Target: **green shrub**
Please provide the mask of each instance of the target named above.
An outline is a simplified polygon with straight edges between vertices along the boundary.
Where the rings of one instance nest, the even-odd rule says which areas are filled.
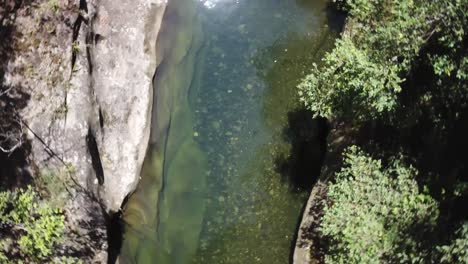
[[[26,231],[26,235],[21,236],[19,243],[23,253],[28,256],[33,256],[40,259],[50,256],[52,254],[52,250],[62,236],[64,228],[64,218],[59,209],[54,210],[46,206],[37,209],[36,216],[30,221],[25,222]]]
[[[0,192],[0,222],[3,223],[7,220],[7,216],[8,216],[6,212],[10,198],[10,192]]]
[[[32,187],[29,187],[25,190],[20,190],[14,193],[10,193],[11,205],[14,209],[9,213],[9,217],[13,223],[26,223],[29,219],[32,213],[35,206],[35,200],[37,199],[36,194],[32,189]]]
[[[355,46],[350,38],[346,37],[337,41],[336,47],[333,52],[327,54],[323,60],[323,67],[318,67],[314,64],[310,74],[298,85],[300,99],[316,116],[320,116],[328,118],[348,116],[357,118],[363,120],[369,117],[369,115],[378,116],[382,114],[393,110],[396,103],[396,94],[402,89],[399,85],[402,81],[397,75],[398,70],[396,66],[391,64],[386,65],[372,60],[365,51],[359,50]]]
[[[331,118],[348,118],[362,121],[371,120],[382,116],[391,117],[398,108],[397,98],[403,89],[404,80],[411,76],[411,72],[416,68],[428,69],[423,78],[434,78],[434,83],[430,85],[428,93],[419,95],[418,102],[427,103],[427,98],[438,100],[444,105],[453,104],[457,98],[466,99],[468,92],[467,82],[468,70],[468,60],[466,42],[466,33],[468,29],[468,0],[436,0],[432,1],[412,0],[335,0],[349,12],[348,28],[346,33],[337,43],[334,50],[325,55],[321,66],[314,66],[299,86],[299,92],[301,99],[316,115]],[[419,109],[419,104],[414,104],[410,106]]]
[[[419,238],[430,231],[435,225],[438,215],[438,207],[436,201],[426,194],[418,190],[418,186],[414,178],[417,172],[413,167],[404,165],[401,159],[393,159],[387,167],[383,167],[381,161],[372,158],[354,146],[345,151],[344,166],[340,172],[336,173],[336,183],[330,184],[328,194],[330,201],[329,205],[325,207],[320,230],[323,234],[330,239],[330,247],[325,259],[327,263],[406,263],[419,262],[428,257],[428,252],[423,249]]]
[[[464,222],[462,226],[457,230],[455,234],[455,238],[453,239],[449,245],[438,247],[438,251],[442,254],[440,263],[453,263],[468,264],[468,222]]]
[[[353,26],[350,30],[353,40],[360,49],[368,53],[372,58],[386,64],[397,66],[401,73],[405,73],[419,54],[420,50],[427,40],[425,35],[431,30],[431,25],[428,21],[433,20],[431,12],[435,12],[434,7],[426,1],[416,0],[389,1],[385,0],[348,0],[346,2],[350,15],[354,21]]]
[[[13,251],[18,251],[23,261],[39,261],[48,259],[52,254],[53,249],[59,242],[64,231],[64,216],[60,209],[52,208],[45,202],[40,200],[36,192],[30,186],[25,190],[0,192],[0,223],[3,227],[8,226],[8,237],[4,237],[0,240],[0,244],[4,245],[9,244],[0,249],[0,259]],[[6,243],[9,241],[16,241],[12,243]]]

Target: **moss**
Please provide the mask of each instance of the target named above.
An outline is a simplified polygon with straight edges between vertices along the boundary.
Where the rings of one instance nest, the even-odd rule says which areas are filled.
[[[63,208],[66,204],[69,199],[69,194],[67,190],[67,186],[72,186],[73,182],[72,178],[76,173],[76,167],[70,164],[68,164],[59,169],[46,169],[42,170],[36,180],[36,184],[42,197],[46,198],[51,206],[59,208]]]

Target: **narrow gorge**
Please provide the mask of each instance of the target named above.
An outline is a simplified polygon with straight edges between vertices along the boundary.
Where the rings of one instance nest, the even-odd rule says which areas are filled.
[[[218,264],[405,263],[468,264],[468,155],[465,150],[468,146],[468,0],[21,0],[0,0],[0,263]]]
[[[17,2],[9,10],[15,30],[8,44],[19,54],[9,57],[2,69],[2,89],[15,91],[10,100],[24,92],[24,107],[18,110],[24,126],[27,165],[19,171],[26,176],[24,187],[29,180],[58,200],[66,220],[67,245],[61,246],[60,253],[73,252],[87,263],[230,263],[286,263],[291,260],[299,220],[309,193],[319,174],[325,150],[326,127],[324,120],[316,119],[298,103],[296,85],[332,46],[339,30],[334,24],[341,19],[328,8],[327,1],[277,0],[240,1],[220,0],[173,0],[166,2],[155,0],[122,1],[98,0],[50,1]]]

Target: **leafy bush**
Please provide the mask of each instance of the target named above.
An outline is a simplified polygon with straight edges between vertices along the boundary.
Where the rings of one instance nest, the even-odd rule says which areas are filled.
[[[299,86],[299,92],[301,99],[316,115],[331,118],[350,118],[363,121],[394,113],[398,107],[397,99],[403,88],[404,81],[418,65],[425,65],[429,70],[423,77],[434,76],[433,91],[421,96],[421,103],[428,103],[422,99],[433,97],[447,105],[452,104],[455,98],[467,99],[468,89],[466,82],[468,74],[468,63],[466,33],[468,29],[468,0],[436,0],[432,1],[412,0],[336,0],[340,6],[349,12],[349,17],[347,31],[337,43],[335,49],[327,54],[320,66],[314,66]],[[448,90],[443,92],[434,90]]]
[[[340,172],[336,173],[336,183],[330,184],[328,195],[330,202],[325,208],[320,231],[330,239],[330,247],[325,259],[326,263],[405,263],[418,262],[430,256],[423,248],[418,237],[430,232],[435,225],[438,215],[438,207],[436,201],[426,194],[418,190],[418,186],[414,178],[417,172],[413,167],[404,165],[401,159],[393,159],[387,167],[383,167],[382,162],[372,158],[354,146],[345,151],[344,166]]]
[[[449,245],[438,247],[438,249],[442,256],[440,263],[453,263],[468,264],[468,222],[465,222],[456,232],[456,236]]]
[[[388,64],[388,66],[372,60],[367,53],[359,49],[355,46],[350,38],[346,37],[337,41],[336,47],[332,53],[328,53],[323,60],[323,67],[318,67],[314,64],[311,73],[298,85],[300,100],[311,110],[318,116],[329,118],[336,116],[349,116],[364,120],[370,115],[377,116],[394,109],[396,102],[396,94],[402,89],[399,85],[402,80],[397,76],[398,68],[394,65]],[[368,109],[372,109],[371,113]]]
[[[29,221],[25,222],[26,234],[21,237],[19,243],[24,254],[29,256],[33,256],[41,259],[52,254],[52,248],[60,240],[64,227],[64,219],[59,209],[54,210],[48,207],[42,207],[37,210],[37,215],[33,221]]]
[[[397,66],[401,72],[407,71],[413,61],[418,54],[422,46],[426,40],[426,33],[431,29],[431,23],[427,23],[431,18],[431,11],[435,11],[427,1],[410,0],[396,1],[372,0],[348,0],[346,2],[350,15],[354,20],[353,26],[350,30],[353,40],[359,48],[368,53],[372,57],[382,63]]]
[[[20,258],[24,260],[37,261],[44,260],[52,255],[52,251],[59,241],[64,231],[64,217],[60,209],[51,208],[48,204],[40,201],[36,192],[30,186],[25,190],[0,192],[0,224],[3,229],[8,229],[8,237],[0,240],[4,247],[0,249],[0,259],[6,255],[10,255],[14,252],[18,252]]]

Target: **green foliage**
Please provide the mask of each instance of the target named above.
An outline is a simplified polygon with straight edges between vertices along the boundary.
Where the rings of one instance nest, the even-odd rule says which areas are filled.
[[[37,261],[44,260],[51,256],[53,248],[59,242],[64,230],[64,217],[60,209],[51,208],[46,202],[40,201],[36,192],[30,186],[25,190],[18,190],[14,192],[7,191],[0,193],[0,206],[1,226],[9,226],[9,239],[17,241],[7,247],[3,247],[0,251],[4,256],[13,250],[19,251],[23,260]],[[3,238],[0,243],[7,244],[7,238]],[[0,253],[0,259],[3,257]]]
[[[329,263],[384,263],[393,262],[404,263],[419,262],[428,256],[422,248],[421,243],[416,237],[430,231],[435,224],[438,214],[437,203],[428,195],[419,191],[415,178],[417,171],[410,166],[405,166],[400,159],[393,159],[387,167],[383,166],[380,160],[373,159],[354,146],[345,151],[345,166],[336,175],[336,183],[330,184],[328,195],[331,201],[329,205],[325,207],[320,230],[325,236],[330,238],[330,248],[325,260]]]
[[[397,66],[401,72],[407,71],[412,62],[418,54],[422,46],[425,42],[425,33],[429,31],[431,24],[426,22],[429,17],[430,7],[426,1],[409,0],[397,1],[369,0],[346,0],[351,17],[355,20],[354,24],[356,28],[350,29],[353,39],[358,47],[369,54],[370,56],[384,65],[389,64]]]
[[[40,259],[52,255],[52,249],[62,236],[64,228],[64,218],[59,209],[54,210],[48,207],[42,207],[37,210],[37,216],[29,221],[25,222],[26,234],[21,237],[19,243],[22,249],[23,253],[29,256],[33,256]]]
[[[311,71],[297,87],[300,99],[316,116],[362,122],[379,119],[384,124],[403,131],[410,131],[422,124],[426,127],[433,127],[427,137],[442,146],[445,138],[457,125],[462,112],[466,110],[468,95],[468,0],[333,0],[338,6],[349,14],[345,31],[331,52],[327,53],[319,65],[313,65]],[[401,158],[391,158],[387,167],[353,146],[345,152],[345,166],[336,176],[336,183],[331,183],[329,192],[330,203],[325,209],[320,232],[331,240],[325,261],[331,263],[467,263],[466,224],[456,233],[456,237],[447,245],[436,248],[440,238],[428,239],[439,232],[444,232],[449,225],[443,221],[453,221],[447,217],[438,218],[438,205],[434,199],[419,190],[415,180],[417,172],[413,167],[404,165]],[[457,184],[453,190],[454,196],[463,196],[467,192],[466,184]],[[362,124],[350,124],[356,129]],[[430,182],[431,188],[436,184]]]
[[[3,252],[0,252],[0,263],[8,263],[9,261],[7,257],[5,256]]]
[[[370,114],[376,116],[392,110],[395,106],[397,100],[396,95],[401,89],[399,85],[402,80],[397,76],[398,68],[394,65],[390,64],[386,65],[373,61],[366,52],[360,50],[355,46],[350,38],[346,37],[337,41],[336,47],[333,52],[326,55],[323,61],[323,68],[313,64],[312,73],[305,78],[298,87],[301,101],[318,116],[330,118],[337,115],[342,116],[350,115],[359,119],[366,119]],[[360,102],[358,105],[351,102]],[[374,110],[369,113],[369,109]]]
[[[9,215],[12,222],[19,223],[24,223],[28,221],[31,213],[35,206],[34,201],[37,198],[35,193],[30,186],[28,189],[19,191],[15,193],[10,194],[12,202],[12,207],[15,209],[11,211]]]
[[[8,216],[5,212],[7,208],[8,204],[10,200],[10,193],[8,192],[0,192],[0,222],[2,223],[6,221]]]
[[[468,89],[466,82],[468,74],[468,63],[466,41],[466,33],[468,26],[468,0],[436,0],[432,1],[412,0],[335,0],[339,5],[349,12],[348,26],[344,35],[337,43],[335,49],[325,56],[321,65],[313,67],[310,73],[299,86],[299,92],[301,99],[316,115],[331,118],[340,118],[345,117],[363,121],[394,113],[398,108],[398,97],[404,87],[404,81],[416,67],[433,69],[433,72],[427,72],[430,76],[434,75],[436,79],[429,94],[419,95],[425,98],[434,98],[442,101],[446,104],[454,102],[453,98],[466,98]],[[449,90],[444,93],[438,90]]]
[[[80,46],[78,41],[74,41],[72,44],[72,52],[77,53],[81,52],[80,51]]]
[[[456,232],[456,236],[449,245],[438,247],[438,249],[442,256],[440,263],[453,263],[468,264],[468,222],[465,222]]]

